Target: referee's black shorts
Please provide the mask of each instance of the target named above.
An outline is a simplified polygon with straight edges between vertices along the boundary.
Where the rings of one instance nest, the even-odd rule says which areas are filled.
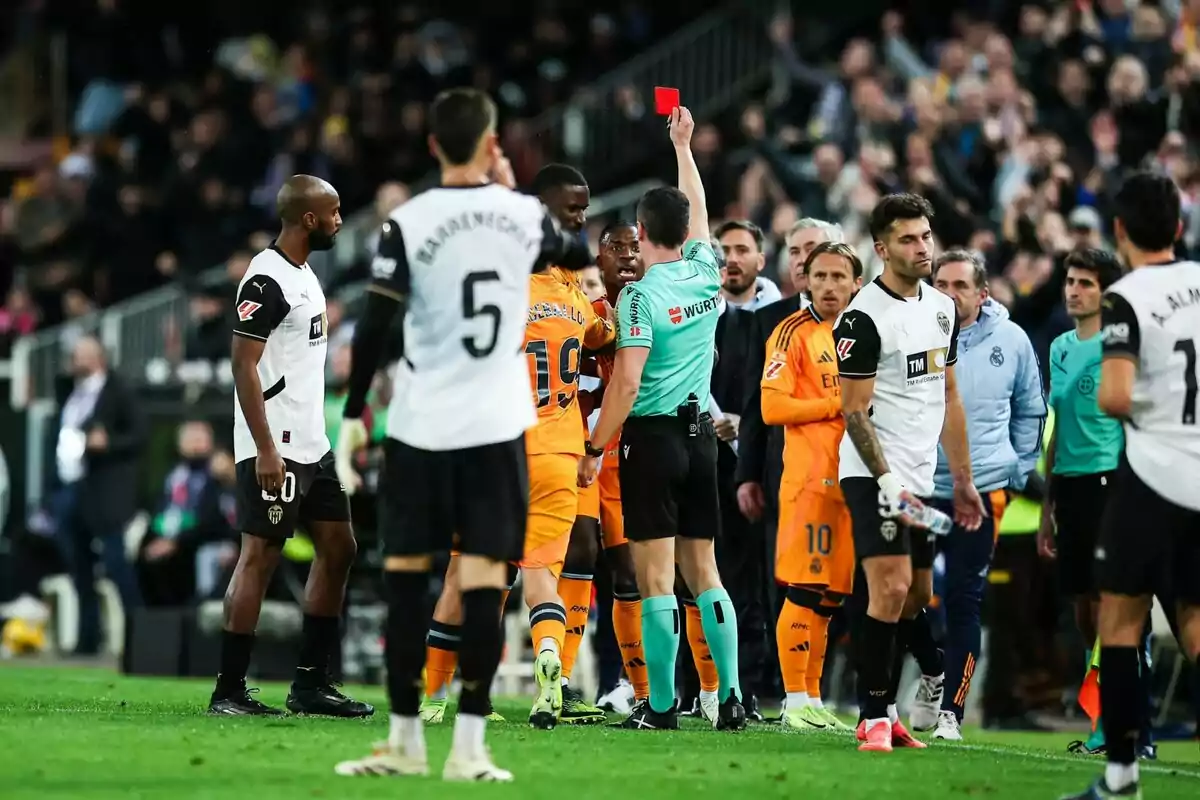
[[[879,499],[879,486],[875,479],[867,477],[848,477],[839,481],[847,507],[850,511],[856,560],[860,563],[871,557],[898,555],[910,555],[913,569],[932,569],[935,553],[935,535],[932,531],[907,525],[892,519],[886,519],[880,514]]]
[[[1086,475],[1055,476],[1052,485],[1053,514],[1056,528],[1057,560],[1061,590],[1068,598],[1095,594],[1094,555],[1102,522],[1116,476],[1114,470]]]
[[[708,414],[701,414],[698,435],[689,437],[686,422],[675,416],[630,417],[625,423],[621,435],[619,459],[619,473],[625,534],[630,541],[645,541],[680,536],[688,538],[714,540],[720,533],[720,511],[718,495],[718,460],[717,439],[712,419]]]

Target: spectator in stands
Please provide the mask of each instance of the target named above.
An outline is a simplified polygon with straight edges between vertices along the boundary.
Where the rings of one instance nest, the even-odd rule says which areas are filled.
[[[106,578],[113,581],[126,608],[134,608],[140,600],[132,566],[125,557],[124,531],[137,509],[137,477],[146,435],[146,423],[138,403],[120,376],[109,371],[103,347],[95,337],[83,336],[75,345],[72,362],[75,385],[63,405],[56,449],[56,460],[59,489],[54,513],[60,547],[78,595],[80,612],[79,653],[94,653],[99,650],[101,629],[93,560],[98,547]]]
[[[37,328],[39,321],[39,314],[28,291],[21,287],[13,287],[8,292],[4,304],[0,309],[0,358],[8,358],[13,343],[18,337],[32,333]]]
[[[146,605],[176,607],[188,605],[216,584],[219,572],[231,566],[236,557],[238,536],[234,511],[235,474],[229,455],[225,452],[214,454],[212,429],[208,422],[195,420],[183,423],[178,432],[178,450],[180,459],[164,480],[162,496],[146,537],[141,544],[137,566],[140,589]],[[208,547],[207,557],[201,560],[198,553],[208,545],[217,545],[216,551]]]

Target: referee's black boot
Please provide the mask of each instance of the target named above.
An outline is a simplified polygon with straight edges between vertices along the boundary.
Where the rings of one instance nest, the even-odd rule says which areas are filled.
[[[294,681],[286,701],[286,706],[289,711],[295,714],[315,715],[348,718],[362,718],[374,715],[374,706],[355,700],[343,694],[339,689],[337,684],[326,676],[312,682],[298,680]]]
[[[641,700],[636,703],[628,717],[624,720],[612,726],[619,728],[641,730],[678,730],[679,724],[677,709],[675,705],[668,712],[658,712],[652,709],[648,700]]]
[[[282,711],[262,703],[253,696],[260,690],[256,688],[247,688],[243,678],[237,685],[225,687],[219,681],[211,696],[208,714],[219,715],[241,716],[245,715],[268,716],[277,716],[282,715]]]
[[[727,698],[720,704],[716,724],[716,730],[740,731],[745,729],[747,722],[747,712],[732,689],[731,689]]]

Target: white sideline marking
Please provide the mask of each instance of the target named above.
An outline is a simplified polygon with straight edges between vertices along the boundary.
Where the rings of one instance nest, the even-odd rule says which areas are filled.
[[[930,742],[931,747],[943,747],[990,753],[998,755],[1012,755],[1073,764],[1084,767],[1098,767],[1101,771],[1105,763],[1102,757],[1096,757],[1065,755],[1007,747],[964,743],[944,743]],[[1188,768],[1168,766],[1138,761],[1139,772],[1154,774],[1172,775],[1196,779],[1200,779],[1200,772]]]

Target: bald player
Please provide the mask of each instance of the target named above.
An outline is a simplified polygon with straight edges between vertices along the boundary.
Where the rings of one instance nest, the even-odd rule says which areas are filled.
[[[339,625],[348,575],[356,552],[347,498],[336,473],[324,417],[324,374],[328,331],[325,294],[307,262],[311,252],[330,250],[342,223],[339,195],[329,183],[313,176],[297,175],[287,180],[276,198],[282,226],[279,237],[253,259],[238,289],[232,356],[235,391],[234,446],[237,482],[237,513],[242,549],[226,594],[220,667],[208,712],[221,715],[277,715],[282,712],[257,700],[245,683],[262,602],[286,541],[300,525],[313,541],[315,553],[305,591],[303,639],[299,663],[285,706],[294,713],[347,717],[371,716],[374,707],[347,697],[337,689],[330,673],[331,658],[340,641]]]

